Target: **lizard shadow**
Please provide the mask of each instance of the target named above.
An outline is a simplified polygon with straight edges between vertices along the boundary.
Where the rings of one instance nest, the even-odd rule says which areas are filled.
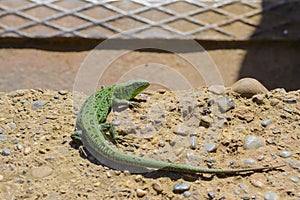
[[[135,173],[134,171],[130,171],[131,174],[139,174],[146,178],[159,179],[157,178],[167,177],[174,181],[181,179],[185,181],[192,182],[199,180],[204,181],[211,181],[216,177],[220,179],[223,179],[235,176],[238,176],[242,178],[248,177],[257,172],[252,172],[254,171],[236,173],[224,174],[217,174],[211,173],[213,174],[201,173],[191,173],[183,172],[169,171],[161,169],[156,169],[158,170],[152,170],[148,172],[142,173]],[[102,163],[95,158],[83,147],[84,148],[84,152],[79,153],[81,158],[86,159],[90,162],[96,165],[101,166],[106,166],[102,164]],[[80,145],[79,145],[72,141],[68,142],[72,148],[79,149]],[[270,171],[271,170],[261,170],[262,173]],[[274,170],[279,171],[284,171],[281,169],[272,169],[274,172]],[[107,166],[106,167],[110,168],[111,167]]]

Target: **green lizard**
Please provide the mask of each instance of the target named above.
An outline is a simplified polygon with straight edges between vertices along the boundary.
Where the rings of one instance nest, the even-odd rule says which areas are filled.
[[[147,172],[151,169],[155,169],[193,173],[216,173],[220,174],[229,173],[234,173],[252,171],[260,171],[266,169],[274,169],[282,166],[269,167],[249,168],[227,169],[201,168],[201,167],[178,164],[154,160],[144,158],[124,153],[112,147],[106,139],[106,137],[103,133],[108,130],[113,140],[117,139],[115,128],[109,123],[105,121],[111,109],[113,104],[124,105],[132,105],[136,106],[137,102],[131,100],[142,91],[150,85],[149,82],[141,79],[135,79],[124,83],[105,87],[91,95],[85,102],[80,111],[77,118],[76,125],[77,131],[71,135],[73,141],[84,146],[95,158],[103,164],[111,168],[123,171],[127,170],[133,173],[140,173]]]

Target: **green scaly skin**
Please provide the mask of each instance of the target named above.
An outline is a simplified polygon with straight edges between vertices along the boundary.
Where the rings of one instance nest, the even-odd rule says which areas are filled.
[[[133,173],[142,173],[150,171],[150,169],[156,169],[192,173],[206,173],[225,174],[242,172],[255,171],[269,170],[281,167],[283,166],[268,167],[250,168],[226,169],[222,169],[204,168],[198,167],[153,160],[132,155],[121,152],[111,146],[104,135],[104,131],[109,131],[113,140],[117,138],[114,127],[109,123],[106,122],[106,118],[110,111],[113,104],[124,105],[137,105],[137,103],[131,100],[138,94],[150,85],[149,82],[141,79],[135,79],[128,82],[116,85],[105,87],[100,91],[96,92],[87,99],[78,115],[76,123],[77,131],[71,135],[73,141],[82,145],[99,161],[103,164],[111,168],[123,171],[127,170]]]

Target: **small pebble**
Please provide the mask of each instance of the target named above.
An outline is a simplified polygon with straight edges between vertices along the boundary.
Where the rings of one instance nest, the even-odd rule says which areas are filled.
[[[188,127],[187,127],[184,125],[178,125],[174,127],[173,131],[175,134],[183,136],[187,136],[188,134]]]
[[[208,192],[208,194],[207,194],[209,198],[210,199],[214,199],[215,198],[215,194],[212,192]]]
[[[196,149],[197,143],[196,142],[196,138],[197,137],[193,136],[191,138],[191,149]]]
[[[17,148],[18,150],[22,150],[23,148],[24,147],[20,144],[17,144]]]
[[[169,112],[172,112],[176,110],[176,106],[174,105],[170,105],[168,109]]]
[[[148,117],[146,115],[142,115],[141,117],[140,115],[140,120],[146,120]]]
[[[38,109],[42,107],[46,104],[47,104],[47,101],[38,101],[34,102],[31,106],[31,109],[34,110]]]
[[[142,175],[136,175],[134,179],[136,182],[142,182],[143,180],[143,179]]]
[[[276,200],[277,199],[277,195],[274,193],[267,193],[266,195],[265,193],[264,199],[267,200]]]
[[[16,138],[12,140],[12,144],[16,144],[21,140],[18,138]]]
[[[188,191],[190,188],[190,184],[181,182],[182,183],[175,184],[173,187],[173,192],[176,193],[183,193],[184,191]]]
[[[28,155],[31,151],[31,148],[30,147],[26,147],[24,150],[24,155]]]
[[[200,122],[200,126],[202,126],[206,128],[209,128],[212,123],[213,123],[213,119],[211,117],[207,116],[202,116]]]
[[[263,127],[267,127],[268,125],[272,123],[272,119],[267,119],[263,121],[262,124]]]
[[[270,99],[270,105],[272,106],[276,106],[280,101],[277,99]]]
[[[9,156],[10,155],[10,151],[7,149],[3,149],[2,151],[2,155],[5,156]]]
[[[113,177],[112,176],[110,172],[108,170],[106,173],[106,177],[109,178]]]
[[[264,103],[264,96],[262,95],[255,95],[252,97],[252,101],[259,105],[265,104]]]
[[[257,159],[259,160],[257,161],[262,161],[264,159],[264,155],[259,155]]]
[[[254,165],[255,164],[255,160],[250,158],[247,158],[243,160],[243,164],[246,165]]]
[[[59,95],[58,94],[54,95],[53,99],[54,98],[55,99],[59,99]]]
[[[185,191],[183,194],[184,197],[190,197],[191,195],[192,194],[188,191]]]
[[[288,158],[288,157],[292,156],[292,152],[288,151],[282,151],[281,153],[280,151],[280,156],[284,158]]]
[[[294,113],[293,112],[292,110],[287,108],[283,108],[284,111],[290,114]]]
[[[292,104],[293,103],[297,103],[297,99],[295,98],[289,98],[287,99],[283,99],[283,102],[286,103]]]
[[[242,200],[250,200],[250,196],[247,194],[243,194],[241,197]]]
[[[234,189],[233,192],[235,195],[239,195],[240,193],[238,189]]]
[[[161,193],[163,190],[162,185],[159,183],[157,182],[152,184],[152,188],[158,193]]]
[[[5,131],[2,129],[0,129],[0,134],[3,134]]]
[[[207,104],[208,106],[212,106],[215,102],[215,99],[213,98],[211,98],[207,100]]]
[[[8,139],[7,138],[6,136],[0,135],[0,142],[4,142]]]
[[[255,181],[251,182],[253,186],[260,188],[262,188],[264,186],[262,182],[258,180],[253,180]]]
[[[141,189],[138,189],[137,188],[136,193],[138,197],[142,197],[146,195],[147,193],[147,191]]]
[[[218,146],[214,143],[210,143],[206,145],[205,146],[207,152],[212,152],[216,151],[217,147]]]
[[[280,134],[282,132],[279,130],[273,130],[272,133],[275,134]]]
[[[298,183],[299,181],[300,180],[296,177],[291,177],[291,181],[295,183]]]
[[[0,175],[0,181],[2,181],[4,177],[2,176],[4,175]]]
[[[17,127],[15,123],[14,122],[10,122],[8,125],[12,128],[16,128]]]
[[[246,150],[252,149],[256,149],[261,147],[264,146],[263,142],[261,141],[263,140],[258,137],[251,135],[247,135],[245,139],[245,141],[243,147]]]
[[[68,92],[64,90],[62,90],[57,92],[61,95],[66,95]]]
[[[219,99],[218,100],[218,106],[221,113],[224,113],[230,110],[235,108],[235,105],[233,99],[232,99],[228,97],[223,97]]]
[[[46,150],[40,148],[38,152],[41,154],[46,154]]]
[[[208,91],[218,95],[224,94],[225,89],[224,85],[212,85],[208,87]]]
[[[246,193],[248,193],[248,190],[244,184],[238,184],[239,188],[240,188]]]
[[[56,160],[54,159],[56,159],[55,156],[49,156],[44,159],[49,162]]]
[[[69,140],[63,139],[61,143],[62,144],[66,144],[68,141]]]
[[[228,166],[229,167],[233,165],[234,165],[235,161],[236,160],[230,160]]]
[[[159,147],[164,147],[165,146],[165,142],[163,141],[159,141],[158,144]]]
[[[97,182],[93,184],[93,187],[99,187],[100,186],[100,182]]]

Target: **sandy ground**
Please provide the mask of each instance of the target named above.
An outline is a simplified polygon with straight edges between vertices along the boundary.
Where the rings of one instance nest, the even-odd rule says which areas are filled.
[[[0,118],[0,148],[1,152],[0,177],[0,199],[7,199],[175,199],[300,199],[299,181],[300,177],[299,127],[300,113],[300,90],[287,92],[283,89],[278,89],[247,99],[227,88],[224,95],[213,95],[205,88],[200,88],[193,91],[183,91],[177,94],[163,90],[145,92],[136,98],[142,100],[140,108],[116,110],[109,115],[108,120],[116,125],[117,132],[124,137],[116,147],[121,151],[158,160],[212,168],[236,168],[284,165],[280,169],[251,173],[244,173],[229,175],[190,174],[184,173],[155,171],[145,174],[134,174],[115,170],[103,166],[92,157],[82,155],[71,141],[70,135],[74,130],[76,117],[80,105],[73,106],[74,98],[70,92],[39,89],[19,90],[6,93],[2,92],[0,96],[1,113]],[[255,136],[255,145],[246,150],[248,136]],[[219,112],[219,108],[224,108],[224,101],[227,112],[223,113]]]

